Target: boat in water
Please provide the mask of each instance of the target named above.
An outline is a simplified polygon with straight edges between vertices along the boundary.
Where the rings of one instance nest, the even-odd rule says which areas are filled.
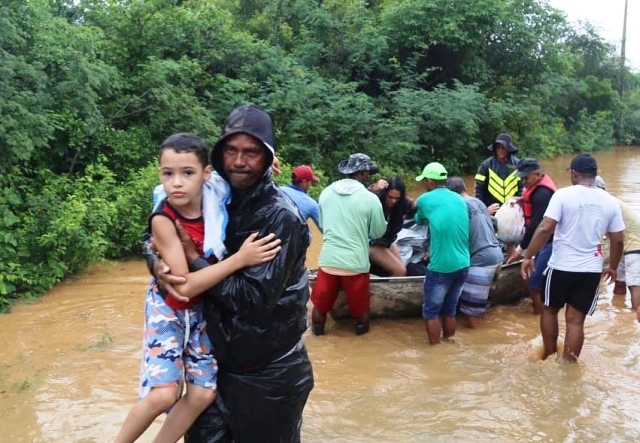
[[[373,318],[398,318],[421,317],[422,313],[423,293],[423,286],[424,276],[388,277],[370,276],[370,290],[371,314]],[[520,262],[503,265],[490,295],[491,306],[499,305],[512,304],[529,295],[527,287],[520,275]],[[341,290],[330,314],[335,321],[350,318],[347,302],[343,290]],[[309,270],[309,279],[312,290],[315,282],[316,270]]]

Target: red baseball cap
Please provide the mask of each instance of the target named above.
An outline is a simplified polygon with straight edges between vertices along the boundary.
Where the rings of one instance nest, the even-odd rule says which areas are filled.
[[[304,180],[308,180],[314,183],[319,183],[320,179],[316,176],[315,176],[313,171],[311,167],[306,165],[300,165],[293,169],[292,174],[292,178],[299,181]]]

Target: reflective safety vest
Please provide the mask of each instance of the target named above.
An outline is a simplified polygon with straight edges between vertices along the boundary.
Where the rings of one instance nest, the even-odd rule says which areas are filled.
[[[525,226],[529,226],[531,219],[533,210],[531,200],[531,195],[533,194],[534,190],[541,186],[547,187],[549,189],[553,192],[555,192],[557,188],[552,180],[549,175],[545,174],[536,184],[528,188],[525,188],[523,192],[523,210],[525,221]]]
[[[478,172],[474,177],[476,181],[482,184],[485,196],[481,197],[477,195],[488,207],[494,201],[500,204],[505,203],[519,192],[521,184],[521,179],[515,174],[517,173],[516,166],[518,160],[512,156],[506,164],[499,162],[494,156],[485,160],[480,166]]]

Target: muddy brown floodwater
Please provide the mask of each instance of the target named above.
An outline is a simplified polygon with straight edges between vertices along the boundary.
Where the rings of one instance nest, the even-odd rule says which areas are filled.
[[[477,332],[460,327],[454,343],[427,347],[422,320],[382,320],[373,322],[370,334],[354,337],[352,324],[329,324],[326,337],[305,336],[314,367],[316,383],[304,413],[303,436],[304,443],[427,442],[640,442],[640,328],[631,312],[628,295],[612,297],[610,286],[600,299],[596,313],[586,321],[586,339],[579,365],[565,365],[552,361],[539,362],[541,343],[537,318],[530,313],[530,301],[489,311],[485,328]],[[141,342],[143,294],[149,279],[143,262],[110,263],[93,266],[88,272],[62,283],[35,302],[17,304],[9,315],[0,315],[0,442],[84,443],[112,441],[136,397]],[[640,211],[640,148],[621,148],[595,154],[609,189]],[[558,185],[568,185],[567,156],[542,163]],[[314,243],[308,254],[308,267],[315,267],[321,243],[320,234],[314,230]],[[161,422],[160,418],[140,441],[150,443]]]

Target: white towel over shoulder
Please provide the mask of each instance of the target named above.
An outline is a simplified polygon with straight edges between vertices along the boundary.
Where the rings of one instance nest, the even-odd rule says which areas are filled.
[[[222,260],[226,252],[226,248],[224,244],[228,220],[227,205],[231,199],[230,186],[218,173],[214,171],[211,176],[210,180],[205,183],[203,187],[203,206],[202,210],[204,222],[204,240],[203,249],[205,258],[209,258],[213,254],[218,260]],[[162,185],[159,185],[154,189],[153,196],[154,211],[160,202],[166,198],[166,194]]]

